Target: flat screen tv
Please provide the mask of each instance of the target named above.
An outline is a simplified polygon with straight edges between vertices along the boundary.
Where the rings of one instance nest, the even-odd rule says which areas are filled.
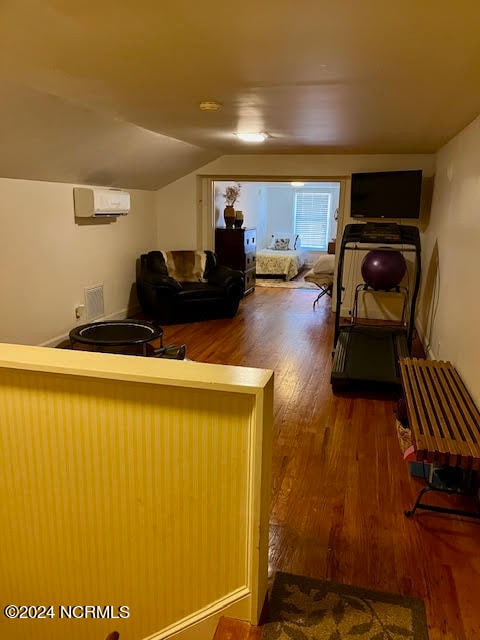
[[[356,218],[401,218],[414,219],[419,218],[422,177],[422,170],[409,170],[407,171],[399,171],[356,173],[352,174],[351,185],[351,217]]]

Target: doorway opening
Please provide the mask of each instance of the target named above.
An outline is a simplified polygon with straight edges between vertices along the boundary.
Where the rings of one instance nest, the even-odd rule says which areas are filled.
[[[228,176],[211,177],[203,176],[200,180],[200,199],[199,236],[202,240],[203,247],[214,248],[214,228],[225,226],[223,214],[226,203],[224,195],[228,186],[240,184],[240,194],[234,205],[234,210],[242,212],[244,228],[256,228],[258,249],[266,248],[271,243],[272,235],[280,232],[299,236],[301,245],[307,255],[307,263],[313,263],[318,255],[327,251],[328,247],[342,231],[346,178],[326,178],[292,179],[265,177],[251,178]]]
[[[239,197],[234,205],[235,210],[239,211],[245,228],[256,228],[258,250],[271,248],[274,237],[285,234],[298,238],[296,247],[301,247],[309,257],[307,262],[311,262],[316,254],[327,251],[328,245],[336,237],[340,195],[340,181],[315,181],[310,182],[290,181],[248,182],[225,180],[214,180],[213,185],[213,203],[214,227],[225,227],[223,214],[227,189],[237,183],[240,187]]]

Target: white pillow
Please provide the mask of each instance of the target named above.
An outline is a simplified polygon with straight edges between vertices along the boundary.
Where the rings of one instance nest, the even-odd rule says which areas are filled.
[[[274,250],[290,250],[297,249],[300,245],[300,239],[298,234],[294,234],[286,232],[276,232],[271,235],[271,239],[269,244],[267,248]]]
[[[335,256],[332,254],[324,254],[319,257],[315,263],[313,267],[314,273],[321,273],[334,274],[334,264]]]
[[[284,251],[289,250],[290,246],[290,238],[286,237],[277,237],[274,242],[273,250],[277,250]]]

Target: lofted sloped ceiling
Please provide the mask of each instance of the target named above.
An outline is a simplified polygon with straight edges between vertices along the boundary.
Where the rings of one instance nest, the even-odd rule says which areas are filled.
[[[9,177],[156,189],[224,154],[253,153],[433,153],[480,113],[480,5],[479,1],[410,0],[394,3],[375,0],[299,1],[284,0],[232,3],[217,0],[162,2],[155,0],[120,1],[4,0],[0,6],[0,176]],[[269,139],[257,147],[238,141],[234,131],[267,131]],[[199,110],[201,100],[216,100],[224,106],[218,113]]]

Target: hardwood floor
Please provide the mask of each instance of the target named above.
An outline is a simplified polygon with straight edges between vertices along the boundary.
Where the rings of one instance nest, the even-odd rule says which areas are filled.
[[[314,313],[312,306],[316,291],[261,288],[245,298],[235,319],[164,327],[166,343],[187,343],[187,357],[199,361],[269,368],[275,371],[275,408],[272,492],[270,532],[270,572],[283,571],[420,597],[425,601],[430,639],[469,640],[480,637],[480,523],[458,517],[422,512],[408,520],[402,513],[411,506],[424,481],[410,477],[400,451],[394,426],[393,399],[333,394],[329,382],[333,336],[333,323],[329,298],[323,297]],[[460,505],[463,498],[454,498]]]

